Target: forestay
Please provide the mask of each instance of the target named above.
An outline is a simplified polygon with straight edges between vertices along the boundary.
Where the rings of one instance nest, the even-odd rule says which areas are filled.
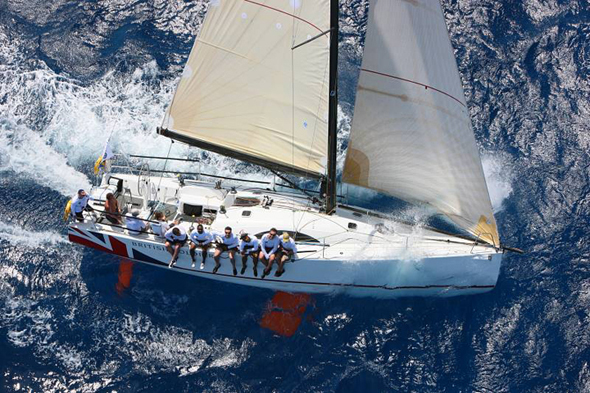
[[[443,14],[438,0],[415,0],[409,1],[371,0],[367,31],[350,139],[343,177],[343,181],[384,192],[406,200],[428,203],[449,217],[458,225],[488,243],[499,245],[499,239],[482,168],[451,44],[447,32]]]
[[[202,29],[194,45],[175,95],[165,119],[163,134],[204,148],[278,169],[317,176],[325,173],[327,144],[327,105],[328,93],[329,33],[296,48],[292,48],[329,29],[329,0],[212,0]]]

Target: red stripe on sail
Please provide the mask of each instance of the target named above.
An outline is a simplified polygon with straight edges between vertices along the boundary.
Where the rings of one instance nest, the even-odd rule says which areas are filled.
[[[458,99],[448,93],[441,90],[425,84],[415,81],[400,77],[380,72],[361,68],[361,72],[362,71],[394,79],[410,83],[424,87],[426,89],[430,89],[442,94],[454,100],[464,107],[466,106]]]
[[[319,32],[323,31],[318,27],[312,23],[302,18],[295,15],[279,9],[260,3],[250,0],[244,0],[245,2],[260,6],[289,16],[306,23],[311,26],[318,30]]]

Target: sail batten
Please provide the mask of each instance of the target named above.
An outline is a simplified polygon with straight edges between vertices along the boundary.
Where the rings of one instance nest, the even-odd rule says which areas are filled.
[[[306,1],[296,0],[215,0],[211,3],[199,36],[196,40],[163,125],[170,137],[200,147],[210,146],[218,153],[275,168],[279,167],[288,172],[318,177],[326,173],[327,137],[327,119],[325,115],[328,105],[329,33],[293,50],[293,46],[329,30],[329,0]]]
[[[411,1],[370,0],[368,25],[347,155],[343,175],[344,182],[370,188],[412,202],[426,203],[449,217],[455,224],[490,244],[499,245],[499,239],[480,159],[457,67],[441,7],[437,0],[415,0]]]

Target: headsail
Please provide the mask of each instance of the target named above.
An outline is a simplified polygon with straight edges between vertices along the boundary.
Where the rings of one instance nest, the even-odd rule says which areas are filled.
[[[445,214],[456,224],[488,243],[499,245],[499,239],[482,168],[452,48],[439,2],[435,0],[394,1],[390,0],[371,0],[367,32],[349,145],[343,176],[343,181],[384,192],[409,201],[426,202]]]
[[[219,153],[286,171],[315,176],[324,175],[326,166],[329,45],[329,33],[296,48],[292,48],[329,29],[330,10],[328,0],[303,1],[299,0],[212,0],[203,27],[194,45],[173,100],[165,118],[163,134]]]

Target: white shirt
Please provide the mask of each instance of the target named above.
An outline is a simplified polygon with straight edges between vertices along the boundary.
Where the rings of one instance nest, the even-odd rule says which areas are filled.
[[[210,232],[204,230],[200,234],[196,229],[191,232],[190,237],[190,238],[192,242],[198,245],[206,245],[211,243],[213,239],[213,237]]]
[[[272,255],[277,251],[280,244],[280,240],[278,236],[276,235],[272,239],[270,238],[268,233],[262,237],[262,238],[260,243],[262,251],[267,259],[270,255]],[[272,248],[270,252],[265,251],[269,248]]]
[[[219,238],[220,238],[222,243],[228,247],[228,249],[230,249],[238,247],[239,243],[238,239],[233,232],[232,232],[229,238],[225,236],[225,233],[221,234],[222,233],[216,233],[215,235]]]
[[[254,236],[248,236],[250,237],[250,241],[248,242],[244,240],[240,240],[239,248],[240,252],[254,252],[258,251],[259,247],[259,240]]]
[[[186,232],[183,228],[179,226],[175,226],[175,227],[171,228],[166,231],[165,236],[166,240],[170,241],[171,242],[181,242],[186,240],[187,236]],[[180,232],[180,236],[179,234],[178,236],[173,233],[173,231],[176,227]]]
[[[141,230],[142,231],[146,228],[146,224],[141,220],[137,219],[133,217],[127,217],[126,220],[126,226],[130,234],[137,235],[139,235]]]
[[[287,251],[292,251],[295,255],[297,252],[297,250],[296,245],[292,238],[288,238],[290,239],[286,242],[285,241],[281,239],[280,243],[282,248]]]
[[[93,198],[87,194],[81,198],[80,199],[76,193],[76,196],[72,199],[71,210],[73,214],[74,214],[82,212],[87,205],[89,201],[89,200],[93,200]]]
[[[152,231],[158,236],[163,237],[165,236],[165,234],[169,228],[169,224],[168,223],[164,221],[160,221],[160,222],[151,224]]]

